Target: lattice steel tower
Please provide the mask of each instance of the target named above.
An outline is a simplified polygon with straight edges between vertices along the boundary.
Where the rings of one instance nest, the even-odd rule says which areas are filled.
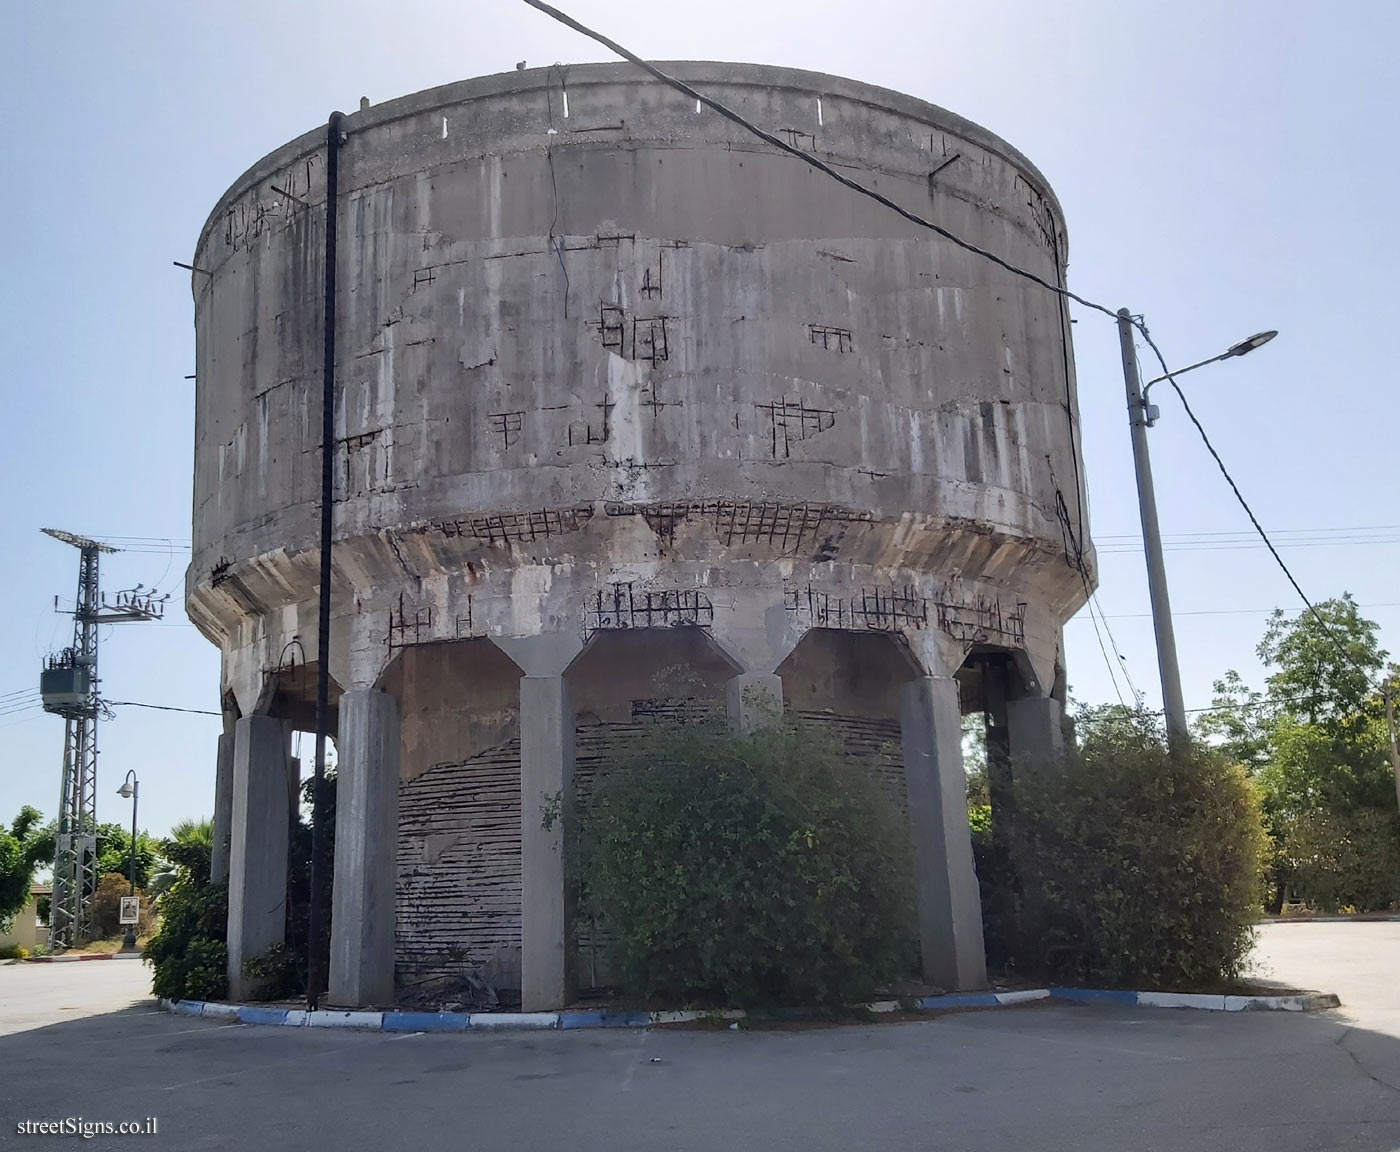
[[[44,529],[45,534],[80,549],[78,592],[74,610],[74,636],[72,646],[48,658],[41,673],[41,696],[44,709],[65,718],[65,735],[51,905],[49,942],[51,952],[86,942],[89,934],[89,904],[97,883],[96,852],[97,721],[106,709],[98,694],[98,625],[150,621],[163,615],[163,602],[140,588],[120,593],[110,605],[99,592],[99,554],[119,551],[111,545],[58,530]]]

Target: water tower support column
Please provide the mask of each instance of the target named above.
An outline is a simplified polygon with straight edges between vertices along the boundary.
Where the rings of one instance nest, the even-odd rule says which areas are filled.
[[[230,832],[233,798],[233,782],[236,717],[225,711],[225,731],[218,737],[214,807],[212,823],[211,879],[215,884],[227,881],[229,872]]]
[[[1062,712],[1059,701],[1049,696],[1026,696],[1006,702],[1006,711],[1010,750],[1013,763],[1036,767],[1047,766],[1057,761],[1063,753]]]
[[[252,982],[243,974],[244,961],[285,940],[285,927],[290,813],[287,781],[289,749],[283,721],[265,714],[242,717],[235,724],[229,864],[229,897],[227,955],[229,994],[235,1000],[245,999],[253,991]]]
[[[520,638],[492,638],[525,674],[520,682],[522,928],[521,933],[521,1008],[526,1012],[557,1010],[574,998],[572,913],[566,883],[566,855],[572,841],[568,824],[572,793],[575,749],[575,722],[565,671],[583,647],[577,633],[546,633]]]
[[[397,844],[400,741],[399,711],[396,699],[384,692],[373,689],[345,692],[340,698],[335,837],[328,1002],[347,1008],[392,1004],[394,993],[394,889]]]
[[[987,986],[979,887],[973,860],[961,747],[961,717],[957,682],[950,677],[924,677],[907,682],[900,691],[900,716],[909,818],[913,840],[916,899],[923,977],[927,983],[949,990],[977,989]]]

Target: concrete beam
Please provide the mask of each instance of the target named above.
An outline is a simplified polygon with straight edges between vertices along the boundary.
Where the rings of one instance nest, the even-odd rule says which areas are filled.
[[[1011,757],[1014,765],[1024,765],[1032,768],[1053,765],[1062,756],[1064,749],[1061,706],[1058,700],[1048,696],[1028,696],[1006,702],[1006,713]]]
[[[781,720],[783,709],[783,687],[781,678],[777,674],[761,672],[747,672],[735,676],[726,682],[726,706],[731,727],[736,733],[747,734],[760,728],[773,726]]]
[[[228,731],[218,737],[214,804],[212,824],[211,879],[215,884],[228,880],[233,791],[235,736],[233,731]]]
[[[392,1004],[394,993],[394,896],[397,841],[400,740],[398,704],[389,694],[374,689],[346,692],[340,697],[339,714],[335,849],[328,1000],[337,1006],[358,1007]]]
[[[288,743],[282,721],[267,716],[255,715],[240,718],[235,725],[231,799],[228,932],[227,937],[229,995],[237,1001],[255,991],[255,982],[243,977],[243,962],[284,941],[290,809],[287,802]]]
[[[522,930],[521,980],[522,1010],[526,1012],[559,1009],[572,1000],[574,994],[572,913],[566,888],[565,857],[567,841],[565,821],[570,808],[574,762],[574,715],[563,675],[544,677],[526,676],[520,681]]]
[[[900,695],[900,714],[909,818],[913,840],[916,898],[924,981],[946,989],[961,990],[985,987],[986,973],[980,898],[966,809],[966,788],[961,749],[961,721],[957,683],[949,677],[920,677],[903,686]]]

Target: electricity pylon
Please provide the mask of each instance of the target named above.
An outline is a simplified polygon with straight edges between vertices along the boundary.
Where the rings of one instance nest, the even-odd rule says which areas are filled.
[[[119,593],[110,604],[99,590],[99,555],[120,550],[105,543],[59,530],[44,529],[45,534],[80,549],[78,593],[73,612],[74,634],[72,646],[47,659],[41,673],[42,708],[65,718],[65,735],[51,905],[49,939],[51,953],[86,942],[90,933],[89,905],[97,882],[96,832],[97,724],[99,717],[110,714],[98,693],[98,625],[149,621],[162,617],[166,598],[157,598],[152,590],[143,592],[140,587]]]

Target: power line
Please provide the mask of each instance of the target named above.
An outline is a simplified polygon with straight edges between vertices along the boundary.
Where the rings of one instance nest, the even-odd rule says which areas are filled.
[[[1307,609],[1283,609],[1275,608],[1248,608],[1193,610],[1181,611],[1173,610],[1172,614],[1173,618],[1188,616],[1253,615],[1270,614],[1276,611],[1287,613],[1306,613]],[[1151,612],[1104,614],[1100,608],[1101,619],[1151,619]],[[1374,602],[1354,605],[1359,609],[1393,608],[1400,607],[1400,602]],[[1069,622],[1078,622],[1083,618],[1075,616]]]
[[[222,716],[221,712],[136,702],[124,701],[108,701],[111,706],[116,707],[129,706],[150,709],[195,714],[213,716]]]
[[[1095,611],[1102,622],[1110,644],[1121,668],[1134,701],[1142,699],[1133,681],[1125,658],[1116,642],[1095,592],[1091,594],[1089,603],[1092,615]]]
[[[1109,656],[1093,612],[1092,600],[1087,600],[1086,604],[1090,606],[1090,620],[1093,625],[1098,644],[1106,665],[1109,671],[1111,682],[1120,705],[1126,706],[1114,670],[1113,663]]]
[[[1273,534],[1276,538],[1302,536],[1360,536],[1365,533],[1400,533],[1400,525],[1375,525],[1371,526],[1331,526],[1311,528],[1276,529]],[[1253,535],[1235,530],[1202,530],[1198,531],[1164,534],[1163,540],[1249,536]],[[1141,541],[1140,532],[1111,534],[1096,533],[1096,539],[1100,541]]]
[[[1162,549],[1176,551],[1224,551],[1256,549],[1265,546],[1251,534],[1238,533],[1210,539],[1187,536],[1164,538]],[[1400,533],[1388,537],[1351,535],[1345,536],[1289,537],[1278,539],[1276,545],[1280,548],[1346,547],[1400,544]],[[1141,552],[1143,545],[1140,538],[1095,537],[1095,548],[1100,555],[1122,554]]]
[[[35,708],[41,707],[39,700],[32,700],[0,709],[0,717],[17,714]]]

